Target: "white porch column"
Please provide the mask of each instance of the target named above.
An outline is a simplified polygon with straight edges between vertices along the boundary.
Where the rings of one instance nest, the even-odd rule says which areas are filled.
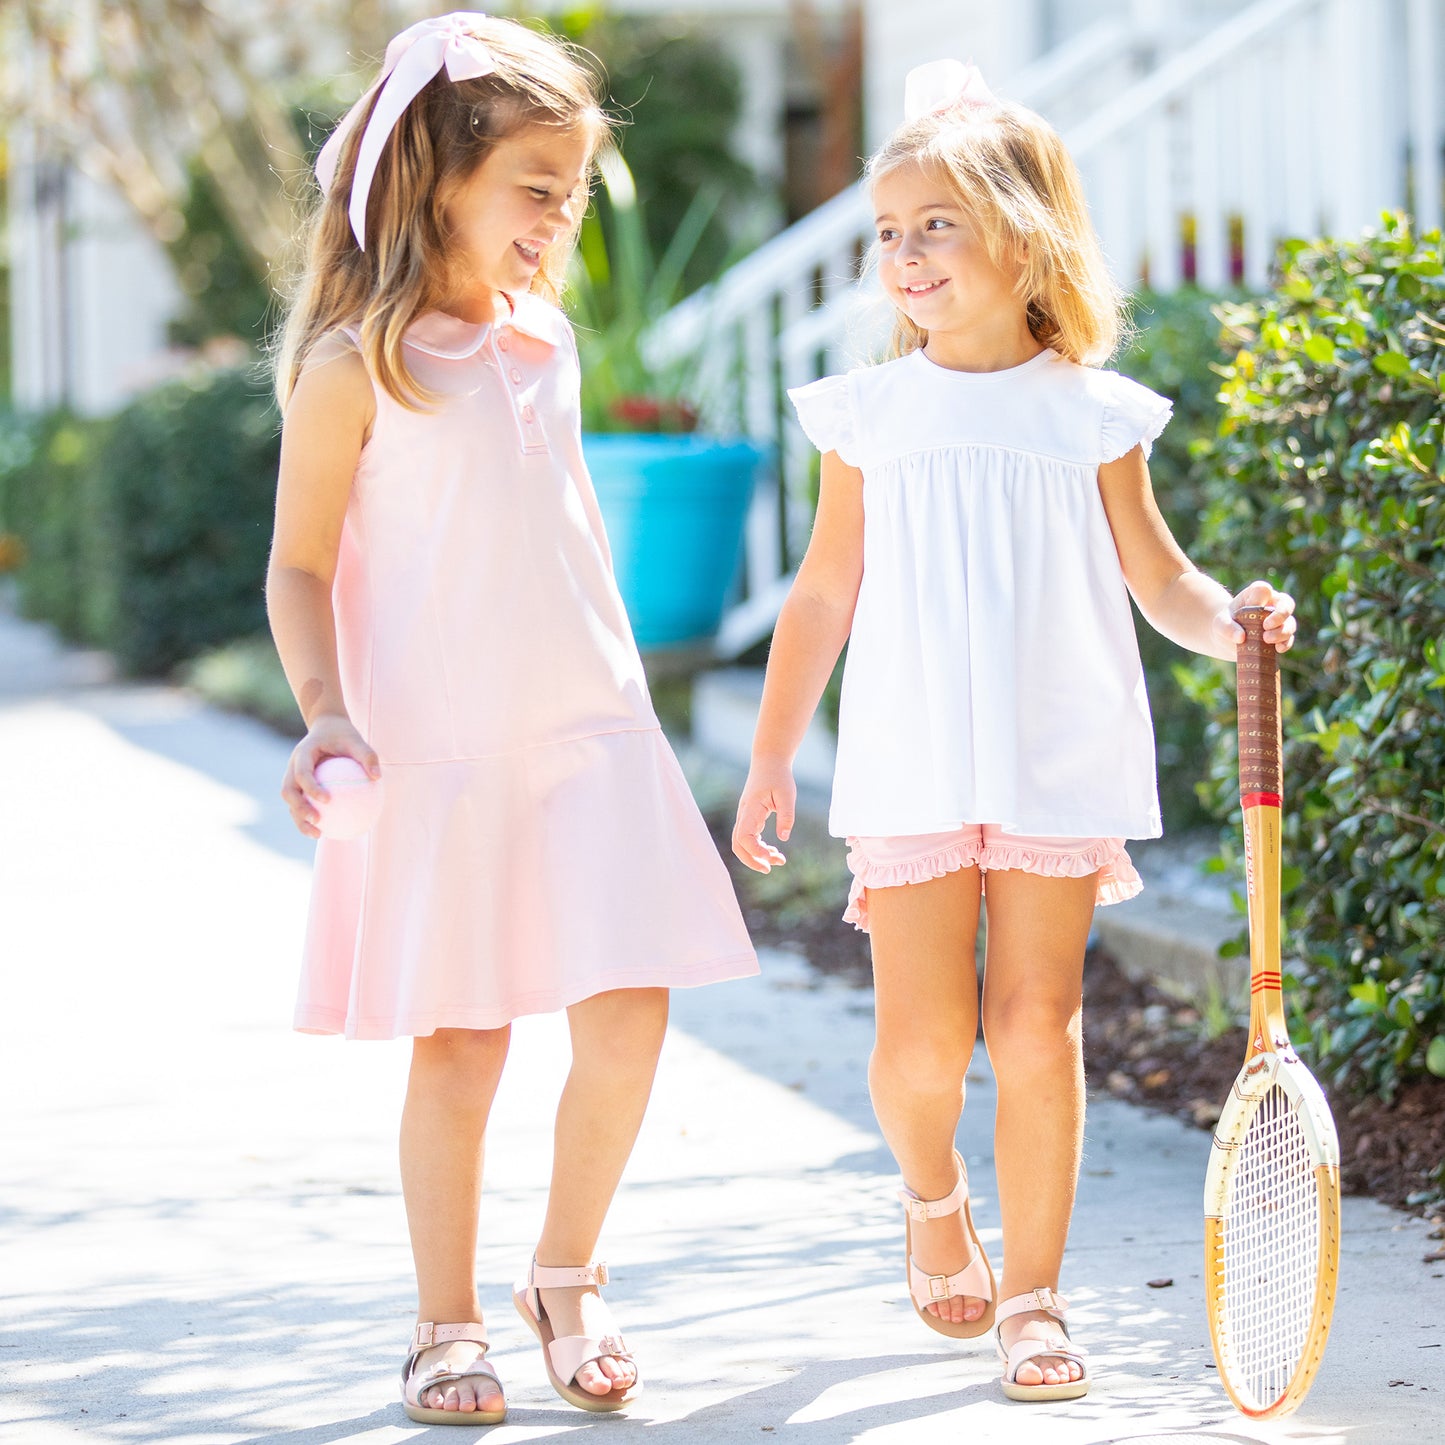
[[[67,172],[41,154],[33,128],[22,124],[12,127],[8,137],[9,157],[7,197],[10,280],[10,339],[13,405],[22,410],[39,410],[58,404],[74,390],[65,319],[71,286],[62,239],[65,229]]]
[[[18,124],[10,133],[11,161],[8,200],[10,251],[12,398],[17,409],[42,410],[65,404],[88,416],[113,412],[164,371],[167,325],[181,301],[168,258],[121,197],[47,154],[32,128]]]

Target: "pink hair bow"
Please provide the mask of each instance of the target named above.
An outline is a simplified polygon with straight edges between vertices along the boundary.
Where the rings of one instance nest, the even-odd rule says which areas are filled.
[[[386,142],[397,121],[424,87],[444,68],[452,82],[488,75],[497,68],[492,53],[467,27],[487,17],[479,12],[454,12],[445,16],[421,21],[400,32],[387,46],[381,78],[346,114],[320,152],[314,168],[323,193],[330,192],[342,147],[379,85],[382,89],[358,148],[348,213],[358,247],[364,250],[366,213],[369,191]]]
[[[911,122],[929,114],[942,112],[957,107],[969,110],[996,110],[1000,103],[984,81],[978,67],[951,59],[943,59],[912,68],[905,80],[904,113],[905,122]]]

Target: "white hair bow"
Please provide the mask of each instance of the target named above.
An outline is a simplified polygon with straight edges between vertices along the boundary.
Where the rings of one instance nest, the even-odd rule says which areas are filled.
[[[330,192],[342,147],[379,85],[381,92],[358,147],[348,213],[358,247],[364,250],[367,202],[374,175],[390,132],[412,101],[444,66],[451,82],[480,77],[497,69],[490,50],[468,28],[486,17],[483,13],[462,11],[418,22],[394,37],[387,48],[380,80],[348,111],[318,155],[314,169],[323,193]]]
[[[905,122],[911,122],[929,114],[942,112],[955,107],[976,110],[996,110],[1000,103],[984,81],[978,67],[951,59],[941,59],[912,68],[905,80],[904,107]]]

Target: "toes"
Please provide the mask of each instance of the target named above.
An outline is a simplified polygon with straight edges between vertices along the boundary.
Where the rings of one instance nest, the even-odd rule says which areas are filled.
[[[610,1393],[613,1388],[613,1383],[603,1372],[597,1362],[587,1362],[579,1370],[574,1380],[578,1386],[589,1393],[603,1395]]]
[[[981,1317],[985,1311],[986,1306],[984,1300],[970,1297],[966,1299],[964,1303],[963,1316],[964,1320],[971,1322],[975,1321]]]
[[[496,1384],[489,1380],[477,1380],[477,1408],[489,1411],[495,1411],[504,1407],[505,1401],[500,1389]]]
[[[1035,1361],[1031,1360],[1025,1362],[1019,1366],[1015,1374],[1015,1382],[1022,1386],[1035,1386],[1046,1383],[1043,1372]]]
[[[629,1388],[635,1382],[636,1376],[635,1365],[628,1361],[607,1355],[598,1362],[600,1367],[615,1387]]]

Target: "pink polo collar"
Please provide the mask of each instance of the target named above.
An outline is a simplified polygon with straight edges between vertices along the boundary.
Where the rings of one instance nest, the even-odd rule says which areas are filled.
[[[470,323],[444,312],[428,311],[419,316],[406,331],[405,343],[432,356],[452,360],[465,359],[475,354],[483,345],[491,328],[491,323]],[[512,318],[498,326],[500,330],[514,329],[554,347],[563,344],[567,323],[560,310],[530,293],[512,297]]]

